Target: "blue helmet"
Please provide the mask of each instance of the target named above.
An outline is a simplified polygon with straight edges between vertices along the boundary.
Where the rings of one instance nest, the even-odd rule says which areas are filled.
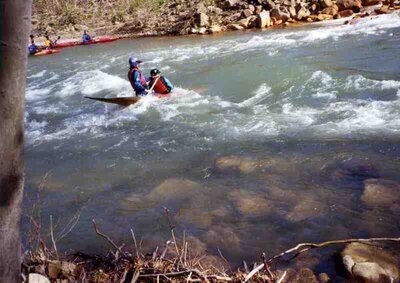
[[[142,61],[137,59],[138,58],[133,57],[129,57],[129,65],[132,67],[137,67],[138,65],[138,64],[142,63]]]

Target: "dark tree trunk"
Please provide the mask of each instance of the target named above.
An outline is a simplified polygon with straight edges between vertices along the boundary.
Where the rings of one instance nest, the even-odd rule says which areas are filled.
[[[23,172],[24,122],[24,105],[28,40],[31,15],[31,0],[0,0],[0,282],[21,282],[20,271],[21,263],[20,240],[20,221],[24,179]]]

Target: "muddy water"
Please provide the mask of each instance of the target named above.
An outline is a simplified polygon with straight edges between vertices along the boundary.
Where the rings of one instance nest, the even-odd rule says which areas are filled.
[[[98,252],[107,245],[94,234],[90,219],[95,218],[104,231],[118,241],[131,242],[129,229],[133,229],[138,237],[143,239],[143,249],[159,245],[169,238],[170,234],[163,207],[170,209],[177,227],[177,233],[191,235],[200,251],[218,255],[218,249],[234,264],[257,260],[262,250],[271,256],[300,242],[311,241],[316,242],[350,237],[395,236],[400,233],[399,210],[395,203],[376,201],[365,194],[367,179],[386,179],[399,183],[400,149],[398,143],[400,136],[400,19],[396,13],[345,25],[339,21],[300,28],[258,32],[231,33],[220,36],[124,40],[102,45],[64,49],[61,54],[31,59],[29,63],[26,117],[26,214],[36,198],[41,179],[49,171],[49,176],[40,194],[41,214],[45,226],[50,215],[59,220],[57,234],[61,232],[71,218],[78,213],[80,217],[75,229],[59,242],[59,249],[66,251],[78,249],[90,252]],[[126,78],[127,58],[131,54],[144,60],[143,69],[147,74],[152,67],[157,67],[176,85],[176,93],[169,99],[159,100],[149,97],[135,106],[121,108],[87,100],[83,96],[127,96],[133,93]],[[306,262],[321,272],[331,266],[316,255]],[[394,190],[393,200],[399,199],[400,191]],[[24,217],[23,230],[28,230],[28,222]]]

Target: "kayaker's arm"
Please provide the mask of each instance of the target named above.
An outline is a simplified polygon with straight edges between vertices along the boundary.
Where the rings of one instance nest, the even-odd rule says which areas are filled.
[[[166,84],[169,89],[169,91],[172,91],[174,87],[172,83],[166,78],[164,76],[164,80]]]
[[[140,73],[137,71],[135,72],[133,72],[133,81],[135,88],[135,90],[137,90],[141,92],[145,92],[146,90],[142,85],[140,77]]]

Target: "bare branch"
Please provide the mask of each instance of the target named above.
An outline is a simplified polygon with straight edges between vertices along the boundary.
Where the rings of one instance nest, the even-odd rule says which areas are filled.
[[[96,234],[97,234],[107,240],[117,251],[121,253],[122,252],[121,248],[122,246],[120,247],[114,243],[112,239],[108,236],[104,234],[99,231],[97,225],[94,218],[93,220],[92,218],[92,220]]]
[[[350,243],[356,242],[365,244],[375,242],[382,242],[387,241],[396,242],[400,242],[400,238],[372,238],[368,239],[347,239],[343,240],[329,241],[321,243],[302,243],[292,248],[272,257],[267,260],[267,263],[270,263],[275,260],[281,257],[296,251],[298,251],[295,256],[295,257],[302,253],[315,248],[319,248],[331,245]]]

